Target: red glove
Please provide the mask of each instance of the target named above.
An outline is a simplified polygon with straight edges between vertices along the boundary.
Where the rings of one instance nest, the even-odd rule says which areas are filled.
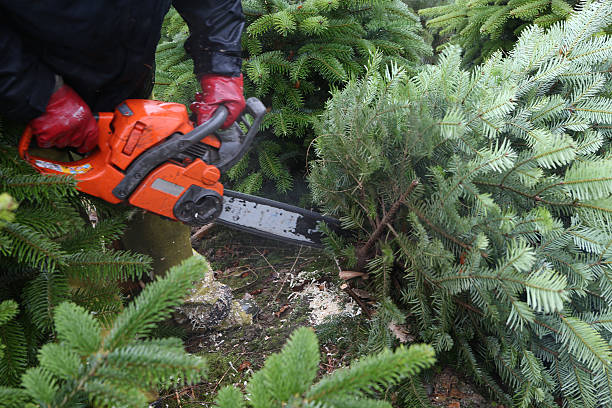
[[[81,153],[89,152],[96,147],[98,139],[98,126],[89,107],[73,89],[66,85],[62,85],[59,89],[52,94],[44,113],[30,122],[32,133],[36,136],[39,147],[45,148],[54,147],[63,148],[67,146],[75,147]]]
[[[195,97],[196,101],[190,105],[191,111],[195,113],[197,117],[197,124],[199,125],[208,120],[213,114],[219,105],[223,105],[228,109],[229,113],[227,118],[222,127],[227,129],[236,120],[244,109],[246,104],[243,93],[243,78],[242,74],[238,77],[223,76],[212,74],[208,74],[201,77],[200,82],[202,89],[202,93],[198,92]]]

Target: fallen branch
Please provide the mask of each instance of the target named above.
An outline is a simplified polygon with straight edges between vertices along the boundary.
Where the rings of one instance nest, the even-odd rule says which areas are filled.
[[[354,293],[354,292],[351,287],[347,284],[343,284],[341,288],[359,305],[362,310],[366,315],[369,320],[372,316],[372,313],[368,307],[358,295]]]
[[[210,223],[203,226],[199,229],[191,236],[190,241],[192,244],[196,241],[202,238],[215,224],[214,223]]]

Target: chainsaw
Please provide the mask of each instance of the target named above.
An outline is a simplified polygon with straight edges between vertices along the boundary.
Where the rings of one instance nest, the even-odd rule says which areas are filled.
[[[261,236],[299,245],[320,246],[322,236],[319,221],[336,228],[338,221],[315,212],[272,200],[225,189],[219,180],[222,172],[226,172],[244,155],[251,145],[266,112],[265,106],[256,98],[248,98],[244,112],[229,129],[220,130],[229,112],[221,105],[209,120],[194,128],[184,105],[150,100],[131,99],[123,102],[112,112],[98,113],[99,140],[97,148],[85,158],[70,162],[59,162],[35,156],[30,150],[32,131],[27,126],[19,143],[19,155],[42,174],[71,175],[77,180],[77,190],[115,204],[125,203],[192,226],[202,226],[213,222]]]

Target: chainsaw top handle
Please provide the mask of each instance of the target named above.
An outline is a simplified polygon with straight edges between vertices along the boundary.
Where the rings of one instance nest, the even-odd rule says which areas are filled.
[[[206,136],[219,130],[229,115],[228,109],[224,105],[219,105],[210,119],[199,125],[190,132],[181,136],[181,139],[184,143],[182,147],[185,148],[200,141]]]
[[[114,196],[121,200],[127,199],[140,183],[152,170],[172,157],[176,157],[178,153],[197,143],[205,137],[219,130],[225,121],[229,112],[226,107],[221,105],[216,110],[211,118],[184,135],[178,133],[171,136],[167,141],[144,152],[131,163],[125,172],[125,176],[117,186],[112,191]]]

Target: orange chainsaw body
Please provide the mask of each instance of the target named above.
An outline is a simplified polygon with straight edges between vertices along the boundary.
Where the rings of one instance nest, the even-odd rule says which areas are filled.
[[[170,136],[186,135],[194,130],[184,105],[148,100],[126,100],[112,113],[100,113],[98,117],[99,137],[98,148],[87,157],[73,162],[59,162],[32,155],[29,151],[32,135],[30,127],[26,128],[19,145],[19,154],[41,173],[57,175],[72,175],[77,181],[77,189],[111,203],[126,201],[130,204],[172,219],[178,219],[175,215],[175,206],[180,196],[190,187],[195,186],[214,192],[220,197],[223,195],[223,185],[219,183],[220,171],[216,166],[208,164],[200,157],[185,157],[181,160],[171,157],[148,173],[139,183],[126,199],[119,198],[112,192],[126,176],[126,172],[134,160],[150,149],[164,143]],[[221,141],[213,134],[208,134],[199,141],[213,150],[221,148]]]

